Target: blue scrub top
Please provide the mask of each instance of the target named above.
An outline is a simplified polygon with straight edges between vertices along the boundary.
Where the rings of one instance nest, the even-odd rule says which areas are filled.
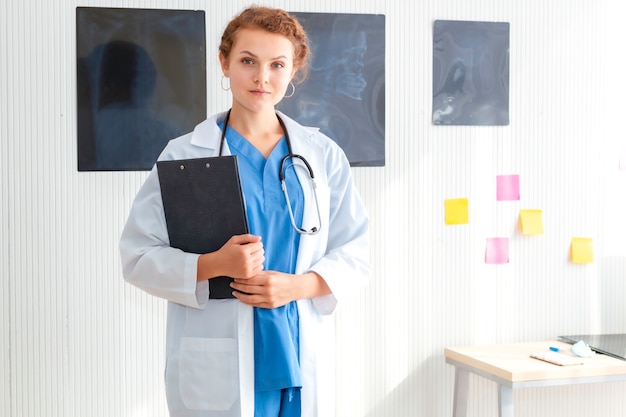
[[[286,140],[282,138],[267,159],[241,135],[229,126],[226,131],[226,139],[233,155],[237,155],[239,169],[246,206],[248,220],[251,233],[262,237],[265,253],[264,269],[291,273],[295,272],[298,247],[300,236],[292,227],[286,203],[279,179],[279,169],[281,160],[288,152]],[[272,309],[254,308],[255,391],[265,391],[302,386],[299,362],[299,328],[297,307],[295,301],[284,306]],[[288,168],[285,174],[289,195],[296,224],[301,224],[304,200],[301,186],[293,168]]]

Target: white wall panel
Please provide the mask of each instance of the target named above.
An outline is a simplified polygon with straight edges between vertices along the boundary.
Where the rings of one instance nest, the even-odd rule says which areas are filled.
[[[444,362],[443,347],[451,345],[519,342],[553,338],[561,333],[626,332],[626,245],[622,244],[626,229],[626,171],[618,170],[619,154],[626,164],[626,141],[621,124],[626,85],[619,66],[624,31],[615,0],[573,0],[377,1],[264,1],[287,10],[386,14],[386,167],[354,169],[355,181],[370,212],[373,274],[370,286],[338,312],[338,416],[451,416],[453,369]],[[166,416],[163,387],[165,303],[123,283],[117,245],[127,212],[146,173],[78,173],[76,167],[75,7],[84,6],[206,9],[209,114],[227,107],[230,97],[219,88],[221,75],[216,57],[218,39],[227,20],[249,2],[162,0],[77,1],[9,0],[0,3],[0,177],[1,196],[0,414],[13,417],[58,416]],[[502,21],[511,22],[510,127],[444,127],[431,124],[432,70],[432,32],[434,19]],[[522,390],[516,396],[518,416],[622,416],[626,411],[625,383]],[[497,416],[495,383],[471,378],[470,417]],[[521,201],[495,202],[495,175],[521,174]],[[469,197],[470,224],[444,226],[444,198]],[[483,258],[486,237],[510,237],[510,264],[486,265]],[[580,266],[569,262],[569,242],[574,235],[594,238],[595,262]],[[525,237],[516,226],[520,208],[542,208],[545,234]]]
[[[7,164],[8,146],[7,142],[9,129],[8,124],[9,120],[8,115],[9,101],[8,94],[4,93],[0,96],[0,195],[4,196],[0,200],[0,310],[0,366],[0,374],[2,378],[0,382],[0,414],[10,416],[11,404],[11,346],[10,341],[11,317],[11,302],[12,298],[10,268],[11,260],[10,241],[9,236],[10,232],[9,199],[9,174]],[[9,55],[8,31],[11,27],[9,23],[9,5],[5,2],[0,5],[0,91],[4,92],[8,91],[9,81],[7,63]]]

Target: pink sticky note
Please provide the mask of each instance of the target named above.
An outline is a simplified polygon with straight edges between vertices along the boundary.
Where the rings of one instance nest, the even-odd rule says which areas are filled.
[[[497,185],[497,201],[520,200],[520,190],[519,175],[515,174],[515,175],[496,175]]]
[[[488,238],[486,243],[485,258],[485,263],[490,264],[502,264],[509,263],[509,238]]]

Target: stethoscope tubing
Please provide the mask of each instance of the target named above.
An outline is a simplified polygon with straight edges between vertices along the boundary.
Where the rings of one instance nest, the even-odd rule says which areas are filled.
[[[278,120],[283,130],[288,149],[288,153],[281,159],[278,175],[285,198],[292,227],[300,234],[313,235],[317,234],[321,229],[321,214],[317,194],[316,186],[313,169],[307,160],[302,156],[298,154],[294,154],[291,147],[291,143],[287,128],[281,118],[277,115]],[[309,175],[310,184],[312,189],[317,213],[319,227],[313,227],[307,230],[297,226],[295,220],[288,193],[285,178],[285,172],[287,167],[286,164],[288,159],[292,160],[291,166],[297,166],[293,160],[299,160],[304,164]],[[218,156],[222,156],[223,147],[225,140],[226,131],[231,110],[229,109],[224,120],[224,125],[223,125]]]

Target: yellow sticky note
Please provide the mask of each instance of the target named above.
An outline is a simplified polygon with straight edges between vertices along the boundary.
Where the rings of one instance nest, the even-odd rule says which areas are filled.
[[[593,263],[593,242],[592,238],[574,237],[571,242],[571,259],[573,263]]]
[[[469,223],[468,202],[468,198],[460,198],[456,199],[445,199],[445,221],[446,225],[461,224],[465,224]]]
[[[520,212],[520,222],[522,233],[528,235],[539,235],[544,233],[542,215],[542,211],[533,209],[521,209]]]

